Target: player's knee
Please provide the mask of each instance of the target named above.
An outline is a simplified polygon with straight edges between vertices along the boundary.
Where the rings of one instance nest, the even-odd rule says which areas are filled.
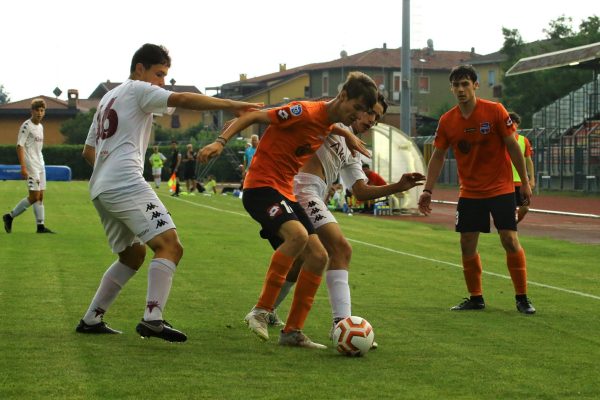
[[[304,229],[300,230],[297,230],[293,235],[289,235],[284,241],[295,250],[299,252],[306,247],[309,237],[308,232]]]
[[[144,245],[136,244],[119,253],[119,261],[125,265],[137,271],[143,264],[145,259],[146,253],[146,249]]]
[[[349,242],[343,238],[340,240],[335,242],[334,245],[329,247],[328,250],[330,257],[331,264],[337,267],[348,266],[350,262],[352,254],[352,248]]]

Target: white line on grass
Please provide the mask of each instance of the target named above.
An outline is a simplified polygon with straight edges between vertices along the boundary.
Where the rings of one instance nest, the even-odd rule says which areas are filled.
[[[448,265],[462,269],[461,265],[444,261],[426,257],[393,249],[370,243],[358,240],[347,238],[349,241],[386,251],[411,257],[437,263]],[[527,280],[529,285],[541,287],[554,290],[589,298],[600,300],[600,296],[596,296],[591,294],[553,286]],[[178,198],[177,200],[196,206],[227,213],[233,214],[239,216],[250,217],[246,214],[205,205]],[[510,279],[509,276],[487,271],[483,271],[483,274],[505,279]]]
[[[383,250],[428,261],[444,264],[462,269],[462,266],[457,264],[439,260],[404,252],[381,246],[349,238],[346,239],[349,241]],[[553,286],[531,281],[527,280],[529,285],[546,288],[590,298],[600,300],[600,296],[597,296],[586,293],[563,288]],[[483,271],[483,274],[489,275],[505,279],[510,279],[510,277],[508,276],[487,271]]]

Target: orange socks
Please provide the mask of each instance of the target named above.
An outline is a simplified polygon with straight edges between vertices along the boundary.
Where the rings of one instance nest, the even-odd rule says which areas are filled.
[[[526,260],[525,253],[523,247],[520,250],[514,253],[506,253],[507,264],[511,277],[515,291],[516,295],[522,295],[527,293],[527,281]]]
[[[270,311],[272,311],[276,299],[285,280],[286,275],[292,266],[294,259],[276,250],[273,254],[266,276],[260,296],[256,307]]]
[[[301,330],[312,306],[315,295],[319,287],[322,277],[306,270],[302,269],[299,275],[291,307],[288,315],[286,324],[283,330],[285,333],[295,330]]]
[[[482,284],[481,280],[482,272],[482,267],[480,258],[479,253],[475,255],[467,258],[463,257],[462,261],[463,265],[463,272],[467,288],[471,296],[482,296]]]

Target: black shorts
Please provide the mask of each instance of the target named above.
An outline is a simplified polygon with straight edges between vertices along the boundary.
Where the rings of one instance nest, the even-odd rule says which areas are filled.
[[[515,186],[515,193],[514,191],[516,206],[520,207],[524,205],[523,202],[523,198],[520,191],[521,186]]]
[[[317,233],[316,232],[309,218],[304,210],[299,203],[291,201],[274,189],[269,187],[263,187],[259,188],[244,189],[242,199],[244,207],[251,217],[258,222],[261,226],[260,236],[269,241],[274,250],[276,249],[284,242],[278,234],[280,227],[286,222],[292,220],[296,220],[303,224],[309,235]]]
[[[515,210],[516,206],[514,193],[507,194],[489,198],[479,199],[465,198],[461,197],[458,201],[455,232],[475,232],[490,233],[490,213],[493,219],[496,229],[517,231],[517,227]]]

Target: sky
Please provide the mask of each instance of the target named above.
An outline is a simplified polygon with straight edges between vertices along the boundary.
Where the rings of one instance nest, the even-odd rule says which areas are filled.
[[[257,0],[253,1],[229,0],[196,1],[192,0],[146,1],[106,0],[93,2],[82,0],[28,0],[3,2],[0,44],[0,81],[12,102],[44,94],[53,98],[53,88],[58,87],[64,92],[59,98],[66,99],[67,89],[77,89],[81,98],[87,98],[99,84],[106,81],[121,82],[128,78],[132,54],[144,43],[162,44],[170,50],[172,64],[167,81],[174,78],[178,85],[193,85],[204,93],[206,88],[237,81],[241,72],[250,78],[278,71],[283,62],[290,68],[338,59],[343,49],[350,55],[388,44],[388,48],[399,48],[402,43],[402,0],[307,0],[299,1]],[[591,15],[600,15],[600,7],[597,2],[586,0],[460,0],[410,0],[411,49],[426,47],[427,39],[432,39],[436,50],[469,51],[473,46],[477,54],[488,54],[499,50],[503,43],[502,27],[518,30],[525,42],[543,39],[550,22],[564,15],[572,18],[574,28]]]

